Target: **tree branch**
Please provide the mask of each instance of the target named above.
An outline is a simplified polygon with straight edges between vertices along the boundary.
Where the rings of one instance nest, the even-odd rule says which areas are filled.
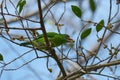
[[[85,68],[86,73],[85,71],[85,73],[83,71],[79,70],[67,75],[63,80],[65,80],[72,77],[77,75],[77,77],[79,77],[85,74],[90,74],[88,73],[91,71],[97,71],[99,69],[112,66],[119,65],[120,64],[120,60],[114,60],[116,61],[111,61],[111,62],[97,65],[92,65]]]
[[[55,52],[55,50],[51,48],[47,35],[46,30],[44,24],[43,16],[42,11],[41,4],[41,0],[37,0],[38,2],[38,6],[40,19],[40,23],[41,27],[44,37],[46,43],[47,49],[48,47],[49,52],[55,60],[57,63],[63,75],[64,78],[66,75],[66,73],[63,66],[60,61],[58,57]]]

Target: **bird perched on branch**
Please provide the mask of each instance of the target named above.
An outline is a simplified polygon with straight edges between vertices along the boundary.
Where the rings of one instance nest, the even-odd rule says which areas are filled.
[[[71,39],[69,35],[65,34],[60,34],[53,32],[48,32],[47,35],[50,45],[52,48],[55,47],[59,46],[68,42],[71,43],[75,42],[73,41],[75,40]],[[24,46],[32,45],[38,49],[42,49],[47,50],[47,49],[45,41],[44,36],[43,34],[39,34],[36,38],[31,41],[21,43],[21,44],[19,45]]]

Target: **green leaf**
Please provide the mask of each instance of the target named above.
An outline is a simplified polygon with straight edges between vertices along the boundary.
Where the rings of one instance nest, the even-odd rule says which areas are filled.
[[[89,35],[91,32],[91,28],[84,30],[81,35],[81,39],[85,39],[88,35],[89,37]]]
[[[77,17],[81,18],[82,14],[82,12],[80,8],[78,6],[72,5],[71,7],[73,12]]]
[[[96,4],[95,4],[94,0],[89,0],[89,2],[90,8],[92,12],[95,12],[96,8]]]
[[[96,31],[98,32],[103,28],[104,24],[104,20],[101,20],[96,26]]]
[[[19,8],[19,10],[18,14],[20,14],[23,9],[24,5],[25,7],[26,1],[27,0],[19,0],[18,5],[17,3],[17,8]]]
[[[0,61],[3,61],[3,57],[1,53],[0,54]]]

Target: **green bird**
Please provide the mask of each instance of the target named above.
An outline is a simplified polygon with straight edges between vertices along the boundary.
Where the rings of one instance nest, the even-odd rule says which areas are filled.
[[[73,41],[75,40],[71,39],[69,35],[65,34],[60,34],[53,32],[48,32],[47,35],[50,45],[52,48],[55,47],[59,46],[68,42],[71,43],[75,42]],[[47,50],[46,43],[45,42],[44,35],[43,34],[39,34],[35,39],[30,42],[24,42],[19,45],[23,46],[32,45],[38,49],[42,49]]]

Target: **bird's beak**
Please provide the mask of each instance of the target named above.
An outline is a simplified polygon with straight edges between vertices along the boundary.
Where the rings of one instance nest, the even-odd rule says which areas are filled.
[[[74,40],[69,37],[68,36],[67,41],[71,43],[76,42]]]

